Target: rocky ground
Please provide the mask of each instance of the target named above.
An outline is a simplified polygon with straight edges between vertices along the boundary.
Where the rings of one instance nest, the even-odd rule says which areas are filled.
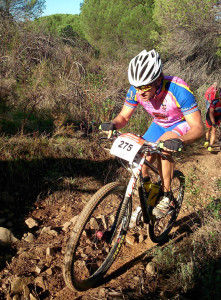
[[[129,233],[124,250],[126,254],[123,259],[118,260],[114,270],[110,271],[108,278],[105,283],[98,287],[84,292],[72,291],[66,287],[62,275],[63,261],[66,243],[78,215],[88,199],[98,186],[97,181],[92,177],[84,189],[80,188],[64,191],[57,191],[38,201],[34,204],[33,209],[24,220],[26,231],[19,240],[9,229],[13,227],[8,223],[7,215],[0,219],[0,267],[0,299],[29,299],[33,300],[38,299],[133,299],[157,299],[150,289],[154,284],[153,277],[156,271],[151,263],[154,251],[159,246],[152,243],[147,237],[146,230],[137,229],[139,238],[133,239],[133,232]],[[208,153],[206,149],[195,149],[193,154],[182,159],[178,158],[176,167],[182,170],[188,179],[188,183],[195,182],[186,192],[183,206],[170,238],[175,238],[187,235],[196,224],[192,214],[206,207],[210,198],[220,199],[220,191],[216,185],[217,179],[220,175],[221,163],[221,152]],[[144,284],[144,279],[148,279],[149,285]],[[181,299],[178,294],[172,299]],[[197,189],[198,197],[193,188]],[[166,298],[161,293],[161,299]]]

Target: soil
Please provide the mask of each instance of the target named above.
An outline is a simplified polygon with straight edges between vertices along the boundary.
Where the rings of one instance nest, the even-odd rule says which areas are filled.
[[[122,253],[116,262],[114,267],[108,274],[106,282],[95,288],[85,292],[73,291],[66,287],[63,277],[62,272],[65,247],[73,226],[68,223],[73,217],[78,215],[89,198],[100,185],[96,179],[92,177],[86,183],[82,177],[75,190],[56,191],[43,199],[36,201],[26,220],[29,216],[39,223],[33,228],[26,228],[26,234],[1,255],[0,286],[0,299],[126,299],[157,299],[153,274],[148,273],[146,267],[152,259],[154,251],[161,246],[152,243],[148,237],[146,228],[137,230],[138,233],[144,230],[144,238],[133,243],[126,242]],[[188,180],[189,186],[186,191],[183,205],[176,223],[170,235],[170,239],[179,240],[189,235],[199,224],[197,216],[199,211],[206,208],[211,200],[220,198],[220,190],[217,186],[217,181],[220,177],[221,161],[221,152],[215,150],[211,153],[202,147],[191,150],[191,155],[177,157],[176,168],[182,170]],[[27,240],[27,233],[32,233],[33,240]]]

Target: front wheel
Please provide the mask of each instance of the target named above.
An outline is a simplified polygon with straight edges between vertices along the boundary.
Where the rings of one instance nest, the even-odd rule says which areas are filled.
[[[183,173],[175,169],[171,184],[171,189],[173,197],[174,207],[175,208],[170,210],[164,217],[158,218],[152,215],[151,217],[151,221],[149,224],[149,235],[151,240],[155,243],[160,243],[166,240],[171,229],[180,211],[184,196],[185,184],[185,178]]]
[[[69,288],[81,291],[86,290],[97,285],[112,264],[122,245],[129,225],[131,213],[131,198],[127,202],[123,201],[125,195],[126,187],[118,183],[114,182],[108,184],[103,187],[92,197],[79,216],[77,223],[74,228],[66,249],[64,267],[64,278],[66,283]]]

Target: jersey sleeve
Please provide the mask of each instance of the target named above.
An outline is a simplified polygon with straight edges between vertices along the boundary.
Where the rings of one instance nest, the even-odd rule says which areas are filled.
[[[172,87],[173,91],[173,94],[176,100],[177,106],[180,107],[181,111],[182,112],[184,116],[199,110],[198,107],[197,103],[193,94],[189,88],[189,87],[184,81],[180,80],[180,82],[176,82],[176,84]]]
[[[132,86],[131,86],[126,95],[126,98],[124,104],[125,105],[129,107],[134,108],[138,105],[137,96],[136,97],[137,90]]]

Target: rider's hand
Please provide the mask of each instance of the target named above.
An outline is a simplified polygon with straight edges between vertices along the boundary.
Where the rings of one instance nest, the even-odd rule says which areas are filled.
[[[114,124],[110,121],[106,122],[103,122],[101,125],[101,130],[106,131],[112,131],[116,129],[116,125]]]
[[[105,122],[100,125],[100,129],[103,131],[108,132],[108,138],[109,138],[111,137],[113,132],[116,128],[116,125],[114,124],[110,121],[106,122]]]
[[[170,139],[163,141],[163,145],[165,149],[166,147],[168,150],[177,151],[181,151],[181,150],[183,147],[183,143],[180,139],[176,138],[172,138],[174,139]]]
[[[212,125],[215,129],[217,126],[217,124],[212,124]]]

